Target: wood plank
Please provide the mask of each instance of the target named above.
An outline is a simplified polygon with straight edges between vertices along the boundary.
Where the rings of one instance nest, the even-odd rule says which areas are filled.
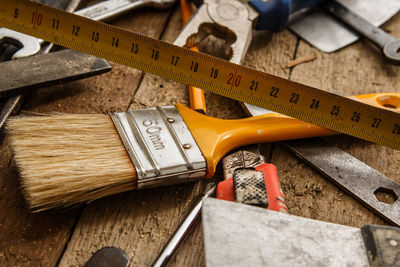
[[[81,207],[64,210],[60,210],[31,214],[23,198],[18,180],[19,178],[16,168],[12,160],[12,155],[6,138],[1,145],[0,152],[2,156],[0,160],[0,243],[0,266],[55,266],[59,260],[71,235],[72,231],[81,211]],[[112,72],[103,75],[50,88],[40,89],[28,96],[23,104],[23,112],[51,112],[104,113],[114,111],[125,110],[129,105],[143,75],[141,71],[125,67],[114,63]],[[150,36],[157,37],[163,32],[165,23],[169,17],[170,11],[157,11],[146,9],[127,16],[115,22],[118,26],[126,27]]]

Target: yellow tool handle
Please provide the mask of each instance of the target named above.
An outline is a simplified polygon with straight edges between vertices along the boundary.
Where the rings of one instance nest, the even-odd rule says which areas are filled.
[[[195,110],[204,114],[206,113],[206,105],[205,100],[204,91],[198,88],[189,85],[188,89],[189,95],[189,99],[190,107]],[[187,22],[192,14],[192,9],[190,3],[186,0],[180,0],[181,12],[182,21],[183,27]],[[190,47],[190,50],[194,51],[199,52],[199,50],[197,46],[193,46],[195,47]]]
[[[215,171],[216,166],[222,157],[235,148],[246,145],[258,143],[280,141],[338,134],[337,132],[286,116],[281,114],[273,113],[242,119],[231,120],[227,120],[209,117],[198,113],[182,105],[176,105],[179,111],[207,161],[207,177],[212,177]],[[384,94],[372,94],[355,96],[350,98],[378,107],[391,106],[397,105],[400,100],[400,93]],[[393,110],[400,114],[400,107]],[[400,132],[400,126],[396,131]]]
[[[392,111],[391,107],[378,108],[282,78],[261,72],[204,54],[198,53],[116,27],[92,20],[26,0],[0,0],[0,27],[5,27],[44,39],[51,42],[129,66],[173,80],[201,88],[223,96],[258,106],[336,131],[395,148],[400,150],[400,115]]]
[[[201,113],[206,114],[207,108],[206,110],[206,105],[204,92],[203,90],[196,87],[190,86],[188,87],[189,95],[190,107],[194,110]],[[197,46],[193,47],[191,47],[190,50],[198,52],[199,51]]]

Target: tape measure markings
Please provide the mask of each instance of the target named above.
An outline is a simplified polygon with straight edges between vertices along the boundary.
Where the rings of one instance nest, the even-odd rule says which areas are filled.
[[[259,106],[337,131],[396,148],[400,150],[400,115],[390,111],[374,107],[327,92],[255,70],[223,60],[183,48],[103,23],[94,21],[32,2],[21,0],[6,1],[1,0],[0,19],[1,26],[6,27],[50,41],[60,45],[100,57],[173,80],[205,89],[217,94]]]

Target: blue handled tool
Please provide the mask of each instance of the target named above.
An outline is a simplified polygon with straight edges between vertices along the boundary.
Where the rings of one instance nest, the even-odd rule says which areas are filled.
[[[279,31],[284,29],[287,25],[291,14],[302,9],[311,7],[319,4],[327,0],[271,0],[267,1],[263,0],[249,0],[248,3],[250,5],[258,11],[260,15],[255,29],[264,30]]]
[[[257,23],[255,27],[258,30],[270,30],[276,32],[284,29],[287,25],[291,14],[302,9],[312,7],[327,0],[267,0],[269,1],[261,0],[249,0],[248,4],[256,10],[259,14]],[[193,3],[198,7],[202,5],[206,1],[200,0],[192,0]]]

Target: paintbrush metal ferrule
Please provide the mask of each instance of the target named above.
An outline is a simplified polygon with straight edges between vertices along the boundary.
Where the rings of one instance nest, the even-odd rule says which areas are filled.
[[[206,176],[206,161],[182,117],[175,106],[160,107],[109,114],[134,165],[137,172],[137,188],[140,189],[157,186],[187,182],[196,179]]]

